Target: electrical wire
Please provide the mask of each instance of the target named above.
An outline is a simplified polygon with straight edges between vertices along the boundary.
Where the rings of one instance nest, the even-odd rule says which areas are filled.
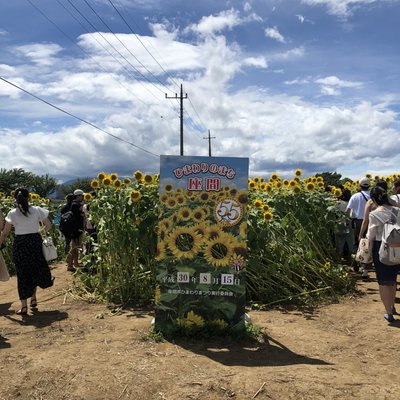
[[[33,7],[48,21],[52,24],[69,40],[76,46],[89,58],[94,59],[88,52],[77,43],[66,33],[52,20],[39,8],[29,0],[27,0],[29,4]],[[117,82],[136,98],[139,101],[144,105],[148,107],[150,105],[146,103],[132,91],[129,87],[122,83],[119,79],[112,75],[112,78]],[[96,61],[96,65],[106,74],[110,73],[105,69]],[[61,3],[57,0],[60,5],[69,12]],[[76,21],[80,23],[79,19]],[[99,41],[95,40],[101,45]],[[75,18],[71,13],[70,15]],[[82,24],[80,25],[85,29]],[[110,52],[109,55],[113,56]],[[116,61],[119,61],[116,59],[115,57]]]
[[[0,76],[0,80],[1,80],[25,93],[38,100],[65,114],[74,118],[96,129],[118,140],[138,149],[144,152],[154,156],[158,158],[158,155],[135,144],[119,137],[101,128],[96,125],[77,116],[49,102],[15,84]]]
[[[159,62],[148,49],[141,39],[140,38],[133,30],[129,24],[114,4],[111,0],[108,0],[111,5],[130,30],[148,53],[158,65],[161,69],[171,80],[179,89],[179,86],[169,73],[167,72]]]

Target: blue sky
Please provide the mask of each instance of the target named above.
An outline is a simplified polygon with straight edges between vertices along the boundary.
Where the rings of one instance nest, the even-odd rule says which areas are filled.
[[[277,172],[286,177],[292,176],[294,168],[302,168],[307,175],[325,171],[336,171],[355,180],[366,173],[385,175],[399,172],[400,51],[400,0],[298,0],[203,1],[199,2],[152,0],[20,0],[2,3],[0,18],[0,89],[0,130],[1,168],[20,167],[38,174],[48,173],[61,181],[77,176],[93,176],[102,171],[129,175],[137,169],[152,173],[159,171],[159,154],[179,154],[179,103],[164,97],[179,94],[180,83],[189,98],[184,100],[184,155],[208,156],[208,141],[204,139],[211,130],[213,156],[250,158],[250,176],[265,176]],[[15,88],[10,82],[71,114],[79,119],[67,115]],[[81,121],[88,121],[101,131]]]

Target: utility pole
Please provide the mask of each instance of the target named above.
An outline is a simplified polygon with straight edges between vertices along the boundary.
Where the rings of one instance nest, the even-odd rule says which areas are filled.
[[[183,100],[188,98],[187,97],[187,93],[186,93],[184,98],[183,93],[183,88],[181,83],[180,88],[180,96],[178,96],[175,92],[175,96],[170,97],[169,98],[167,94],[165,94],[165,98],[168,99],[180,99],[180,155],[182,156],[184,155],[183,148]]]
[[[209,157],[211,157],[211,139],[215,139],[217,137],[211,137],[210,134],[210,130],[208,130],[208,137],[203,137],[203,139],[208,139],[209,145]]]

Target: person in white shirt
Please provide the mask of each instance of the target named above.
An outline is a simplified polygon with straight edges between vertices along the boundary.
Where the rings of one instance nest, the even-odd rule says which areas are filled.
[[[27,314],[27,299],[31,297],[30,308],[36,308],[37,304],[36,291],[37,287],[46,288],[53,285],[53,281],[49,267],[43,254],[42,245],[42,238],[40,232],[40,222],[44,225],[46,231],[51,230],[51,223],[48,217],[49,212],[45,209],[37,206],[31,206],[29,203],[29,191],[25,188],[16,188],[14,195],[16,202],[16,207],[9,212],[5,218],[6,223],[0,237],[0,246],[10,233],[13,225],[15,230],[15,236],[13,246],[13,260],[16,268],[18,291],[21,302],[21,307],[16,313],[23,316]]]
[[[356,247],[354,250],[358,247],[360,232],[362,224],[364,217],[364,212],[366,204],[370,198],[369,187],[370,189],[370,181],[366,176],[359,181],[359,192],[352,195],[347,206],[346,212],[348,216],[352,217],[353,222],[353,226],[355,230],[355,243]],[[368,280],[368,272],[366,264],[361,264],[362,270],[362,276],[364,280]],[[355,264],[354,269],[357,273],[359,269],[358,264]]]
[[[375,210],[370,213],[369,218],[369,223],[367,237],[370,243],[369,244],[372,251],[373,260],[376,272],[376,276],[379,286],[380,296],[385,309],[384,317],[389,323],[394,322],[394,315],[398,315],[394,306],[395,302],[397,285],[397,276],[400,270],[400,265],[388,265],[384,264],[380,261],[379,254],[382,238],[384,222],[391,219],[393,216],[398,214],[400,210],[392,205],[389,200],[387,193],[383,188],[376,186],[371,191],[371,197],[378,206]]]

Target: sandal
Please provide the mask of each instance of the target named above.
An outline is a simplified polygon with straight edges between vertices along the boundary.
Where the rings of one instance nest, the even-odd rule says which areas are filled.
[[[384,314],[384,317],[387,322],[391,323],[395,321],[394,316],[393,318],[393,314]]]
[[[27,306],[23,306],[22,308],[16,311],[17,316],[18,315],[25,316],[28,314],[27,311]]]
[[[36,298],[32,298],[30,303],[30,307],[33,308],[37,308],[37,300]]]

